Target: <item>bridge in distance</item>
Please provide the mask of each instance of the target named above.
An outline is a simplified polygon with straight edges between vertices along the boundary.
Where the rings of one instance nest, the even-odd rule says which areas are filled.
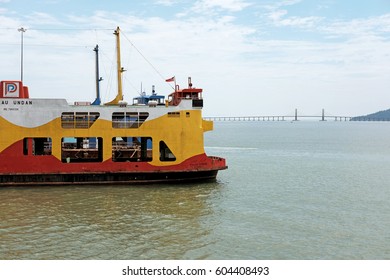
[[[326,115],[324,108],[321,115],[298,115],[297,109],[295,109],[295,115],[275,115],[253,116],[222,116],[208,117],[204,117],[205,120],[220,121],[288,121],[309,120],[313,120],[317,119],[320,121],[334,120],[335,121],[390,121],[390,119],[376,118],[372,118],[361,116],[363,117],[356,117],[337,115]]]

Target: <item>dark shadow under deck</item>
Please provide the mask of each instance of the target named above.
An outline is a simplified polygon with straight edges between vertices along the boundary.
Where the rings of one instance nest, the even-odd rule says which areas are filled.
[[[0,176],[0,186],[22,186],[45,185],[79,185],[96,184],[101,185],[114,184],[129,185],[157,183],[173,183],[190,182],[214,180],[217,176],[218,170],[207,170],[205,171],[201,171],[151,172],[129,172],[111,173],[107,172],[99,173],[77,173],[55,174],[8,174]]]

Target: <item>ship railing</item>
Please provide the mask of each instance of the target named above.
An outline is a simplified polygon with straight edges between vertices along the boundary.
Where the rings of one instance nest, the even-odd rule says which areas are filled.
[[[61,124],[62,128],[69,128],[67,129],[79,128],[86,129],[91,127],[95,121],[99,118],[100,114],[97,112],[63,112],[61,116]]]
[[[117,144],[113,144],[112,147],[113,150],[139,150],[142,148],[138,145],[129,145],[126,143],[115,143]]]
[[[62,128],[71,128],[69,129],[78,128],[82,128],[86,129],[91,127],[93,123],[94,122],[82,121],[62,121]]]

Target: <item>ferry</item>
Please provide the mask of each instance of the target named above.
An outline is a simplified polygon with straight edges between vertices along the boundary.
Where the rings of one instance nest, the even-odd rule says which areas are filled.
[[[52,98],[43,99],[30,97],[29,89],[20,81],[0,81],[0,186],[73,185],[81,185],[120,184],[124,185],[143,184],[195,182],[215,180],[219,170],[228,169],[224,158],[206,155],[204,148],[204,133],[213,130],[213,122],[202,119],[203,96],[201,88],[193,87],[191,78],[188,78],[188,86],[182,89],[175,83],[174,89],[167,99],[162,95],[158,95],[153,91],[151,95],[144,94],[133,99],[132,105],[123,101],[122,86],[122,69],[120,61],[120,31],[119,26],[115,31],[117,50],[117,63],[118,93],[112,101],[101,105],[98,87],[99,81],[97,62],[96,73],[97,95],[94,102],[75,102],[69,105],[66,99]],[[174,77],[165,81],[170,82],[175,81]]]

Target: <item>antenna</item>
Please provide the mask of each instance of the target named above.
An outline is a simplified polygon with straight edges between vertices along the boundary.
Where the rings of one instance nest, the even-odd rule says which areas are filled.
[[[98,56],[99,48],[97,44],[93,51],[95,51],[95,57],[96,65],[95,63],[96,71],[96,98],[92,105],[99,105],[101,104],[100,91],[100,81],[104,80],[100,77],[99,72],[99,54]]]
[[[23,66],[24,62],[23,64],[24,52],[24,34],[26,31],[26,29],[22,27],[17,30],[20,32],[21,32],[21,80],[23,83]]]

